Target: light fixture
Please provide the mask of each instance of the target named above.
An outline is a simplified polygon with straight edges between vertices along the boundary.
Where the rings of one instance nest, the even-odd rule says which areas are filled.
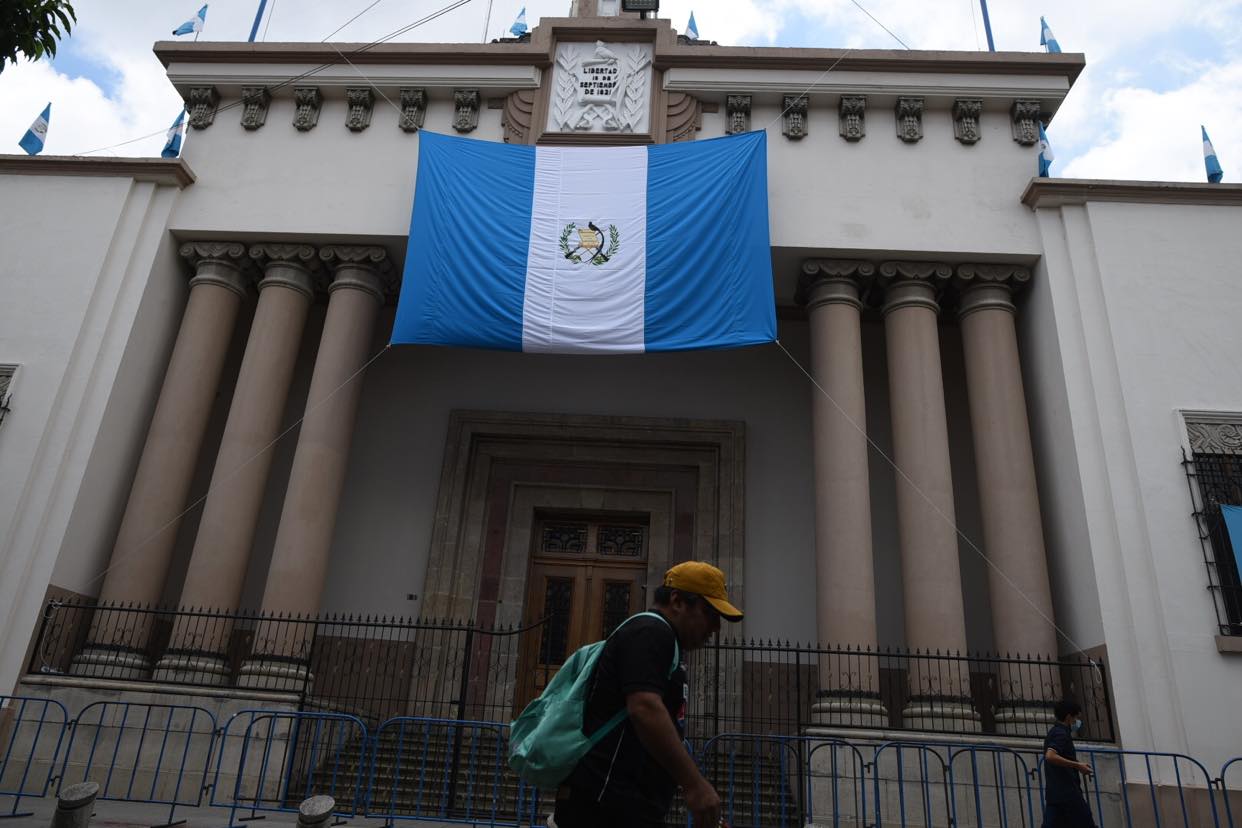
[[[637,12],[642,14],[659,12],[660,0],[621,0],[622,10],[628,12]]]

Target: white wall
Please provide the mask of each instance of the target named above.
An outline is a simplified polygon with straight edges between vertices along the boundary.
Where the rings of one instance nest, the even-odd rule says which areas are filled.
[[[81,178],[21,175],[0,177],[0,227],[5,228],[4,255],[0,259],[0,361],[21,363],[10,412],[0,430],[0,694],[13,686],[58,555],[72,537],[75,543],[92,532],[87,519],[70,534],[71,517],[84,486],[114,388],[124,394],[140,390],[127,377],[117,377],[122,356],[135,331],[135,319],[160,248],[165,240],[164,229],[176,190],[122,177]],[[146,345],[158,353],[162,345],[157,336]],[[96,515],[99,530],[106,531],[107,516]],[[113,457],[103,465],[125,464],[127,457]],[[127,429],[131,436],[143,430],[137,421]],[[106,474],[106,485],[117,486],[116,475]],[[138,334],[154,334],[154,329],[139,329]]]
[[[1241,208],[1092,203],[1037,211],[1048,254],[1046,262],[1069,403],[1069,424],[1083,488],[1086,523],[1123,738],[1129,747],[1187,751],[1212,766],[1242,751],[1242,657],[1218,653],[1215,643],[1217,629],[1181,459],[1184,432],[1177,411],[1184,408],[1242,411],[1242,366],[1228,356],[1242,349],[1242,293],[1238,290],[1236,262],[1242,257]],[[1080,572],[1085,561],[1059,561],[1062,572]]]

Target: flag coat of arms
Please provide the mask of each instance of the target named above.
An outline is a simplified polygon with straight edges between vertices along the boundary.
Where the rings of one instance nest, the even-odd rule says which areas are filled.
[[[394,344],[428,344],[549,353],[627,353],[737,347],[774,341],[776,332],[767,205],[766,136],[763,132],[669,145],[622,147],[517,146],[420,132],[418,173],[402,287],[392,339]]]

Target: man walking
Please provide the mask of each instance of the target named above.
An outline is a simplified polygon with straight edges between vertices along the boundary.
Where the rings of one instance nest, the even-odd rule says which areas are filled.
[[[1047,734],[1044,744],[1044,770],[1046,799],[1044,828],[1095,828],[1095,824],[1080,785],[1080,773],[1090,777],[1094,774],[1090,765],[1077,761],[1073,735],[1082,727],[1081,706],[1073,700],[1065,699],[1056,703],[1053,710],[1056,721]]]
[[[691,561],[672,567],[655,593],[653,610],[659,617],[639,616],[623,624],[609,639],[600,655],[588,694],[583,730],[589,735],[624,708],[628,714],[623,723],[602,739],[580,762],[558,791],[554,819],[557,828],[654,828],[662,825],[677,787],[681,787],[696,828],[715,828],[720,820],[720,796],[703,776],[683,743],[688,686],[685,662],[680,659],[670,671],[675,655],[702,647],[720,628],[720,620],[740,621],[744,614],[729,601],[723,572],[709,563]]]

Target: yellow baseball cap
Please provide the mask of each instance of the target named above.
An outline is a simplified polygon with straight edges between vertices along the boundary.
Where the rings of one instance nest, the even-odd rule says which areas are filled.
[[[742,620],[743,612],[730,603],[727,595],[724,572],[710,563],[699,561],[688,561],[676,565],[666,572],[663,586],[703,596],[726,620],[734,622]]]

